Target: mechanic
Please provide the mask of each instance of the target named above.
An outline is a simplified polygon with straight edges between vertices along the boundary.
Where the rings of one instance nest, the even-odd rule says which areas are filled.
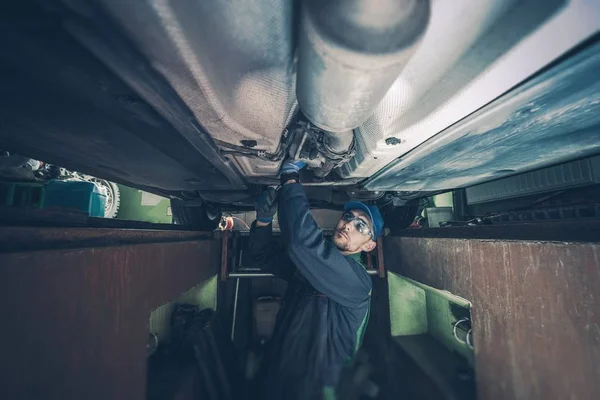
[[[272,187],[260,195],[256,203],[257,219],[251,227],[249,252],[254,261],[264,269],[288,281],[288,286],[267,351],[261,374],[261,399],[318,399],[335,397],[335,388],[344,365],[351,361],[359,347],[368,321],[372,285],[371,280],[360,260],[361,251],[372,251],[383,229],[383,220],[377,207],[354,201],[347,203],[331,241],[327,239],[312,217],[307,197],[299,180],[299,171],[305,164],[301,162],[286,162],[281,169],[281,186],[278,192]],[[272,239],[272,223],[277,205],[278,198],[278,217],[283,241],[282,246]]]

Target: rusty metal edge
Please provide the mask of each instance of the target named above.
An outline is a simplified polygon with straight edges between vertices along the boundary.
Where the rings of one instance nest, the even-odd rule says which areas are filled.
[[[467,239],[531,240],[548,241],[589,242],[600,242],[600,220],[580,220],[576,221],[555,221],[498,225],[486,225],[438,228],[408,229],[397,232],[394,236],[400,237],[444,238]]]
[[[48,227],[0,226],[0,253],[8,253],[54,249],[98,247],[147,243],[156,243],[198,240],[213,240],[213,232],[204,232],[180,230],[117,229],[105,228],[73,227]]]
[[[229,236],[229,232],[223,232],[222,240],[221,255],[220,281],[226,281],[228,274],[228,254]]]
[[[378,266],[377,264],[378,270],[378,276],[381,278],[385,278],[386,276],[384,258],[383,246],[383,242],[381,237],[379,237],[377,241],[377,250]]]

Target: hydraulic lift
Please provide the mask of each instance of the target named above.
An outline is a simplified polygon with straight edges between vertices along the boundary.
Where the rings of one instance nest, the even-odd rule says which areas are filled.
[[[212,277],[220,277],[219,290],[230,281],[263,276],[255,271],[235,270],[240,265],[242,236],[235,234],[191,231],[176,225],[146,224],[89,218],[60,226],[52,220],[17,227],[9,221],[0,227],[0,305],[2,320],[0,341],[3,345],[0,374],[0,399],[139,399],[146,398],[148,317],[152,310],[178,297],[181,293]],[[441,394],[446,398],[458,398],[434,385],[423,372],[391,359],[393,341],[390,332],[390,297],[387,277],[399,275],[468,300],[472,304],[471,325],[478,399],[591,399],[600,397],[600,221],[575,221],[405,230],[398,235],[385,237],[370,262],[374,281],[372,315],[365,345],[369,347],[384,398],[433,398]],[[192,398],[193,385],[183,384],[176,398]]]

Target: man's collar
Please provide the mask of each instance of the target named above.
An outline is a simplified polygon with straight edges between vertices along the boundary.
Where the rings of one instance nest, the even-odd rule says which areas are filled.
[[[347,255],[346,256],[346,257],[354,260],[360,264],[363,268],[365,267],[363,263],[362,262],[362,258],[361,256],[362,252],[361,252],[353,254]]]

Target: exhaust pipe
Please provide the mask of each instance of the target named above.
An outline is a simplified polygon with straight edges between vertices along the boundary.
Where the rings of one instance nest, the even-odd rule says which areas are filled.
[[[297,79],[297,96],[302,111],[311,122],[323,130],[333,133],[349,132],[360,125],[371,115],[412,55],[427,26],[430,10],[429,0],[305,0],[303,4],[301,27],[299,42],[299,61]]]

